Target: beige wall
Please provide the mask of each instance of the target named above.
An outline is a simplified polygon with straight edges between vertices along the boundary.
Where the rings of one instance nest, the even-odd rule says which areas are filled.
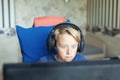
[[[72,22],[78,25],[79,26],[84,26],[86,24],[86,20],[87,16],[86,17],[87,5],[86,7],[87,3],[87,0],[68,0],[68,2],[65,2],[65,0],[15,0],[16,16],[16,24],[21,25],[25,27],[31,27],[33,25],[33,21],[35,17],[42,16],[50,15],[55,16],[53,15],[57,16],[61,16],[71,20],[71,22]]]

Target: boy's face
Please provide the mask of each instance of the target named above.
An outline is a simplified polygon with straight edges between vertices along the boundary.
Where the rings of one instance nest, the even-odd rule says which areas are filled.
[[[76,55],[77,50],[78,46],[78,43],[71,35],[67,34],[60,34],[58,40],[57,42],[56,40],[57,57],[57,60],[60,61],[65,62],[69,62],[73,60],[73,59]]]

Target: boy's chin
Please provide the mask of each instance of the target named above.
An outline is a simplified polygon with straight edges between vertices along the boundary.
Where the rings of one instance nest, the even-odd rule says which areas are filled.
[[[64,62],[71,62],[73,60],[64,60]]]

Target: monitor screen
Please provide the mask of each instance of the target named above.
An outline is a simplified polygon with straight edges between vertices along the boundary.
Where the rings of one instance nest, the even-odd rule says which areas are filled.
[[[103,60],[99,61],[92,61],[76,62],[72,62],[68,63],[64,62],[54,63],[24,63],[4,64],[3,69],[3,79],[6,80],[120,80],[120,60]]]

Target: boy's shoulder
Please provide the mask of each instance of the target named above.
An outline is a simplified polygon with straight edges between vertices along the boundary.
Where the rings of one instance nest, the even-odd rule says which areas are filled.
[[[75,59],[73,60],[78,61],[86,61],[87,60],[84,55],[80,54],[82,53],[77,53]]]

